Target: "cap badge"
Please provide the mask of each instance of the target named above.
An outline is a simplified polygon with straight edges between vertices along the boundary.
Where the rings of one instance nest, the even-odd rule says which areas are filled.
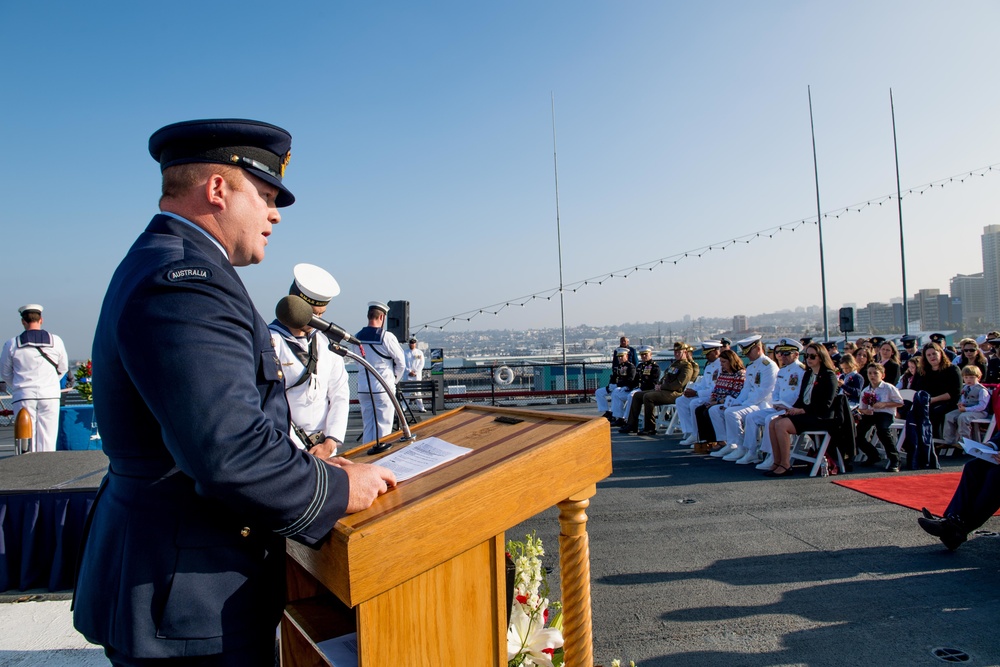
[[[283,178],[287,167],[290,161],[291,152],[289,149],[282,158],[279,168],[279,173],[281,178]]]

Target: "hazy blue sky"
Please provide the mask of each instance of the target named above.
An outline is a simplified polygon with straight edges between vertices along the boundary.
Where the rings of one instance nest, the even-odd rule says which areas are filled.
[[[265,319],[287,289],[292,265],[303,260],[329,268],[343,287],[328,316],[351,331],[362,326],[367,300],[410,300],[412,326],[558,286],[550,94],[555,96],[564,277],[568,283],[816,215],[807,90],[812,89],[823,211],[829,211],[896,191],[888,89],[894,90],[903,189],[1000,162],[1000,100],[995,52],[1000,2],[501,2],[17,2],[0,2],[0,37],[5,158],[0,163],[4,254],[0,338],[18,333],[17,305],[42,302],[48,328],[64,336],[72,357],[87,356],[104,289],[116,264],[156,210],[160,176],[146,149],[149,134],[166,123],[204,117],[248,117],[281,124],[295,137],[286,182],[299,201],[284,211],[262,265],[240,270]],[[755,313],[821,302],[816,226],[582,289],[565,297],[568,325]],[[997,216],[1000,174],[994,173],[903,199],[909,288],[946,287],[952,274],[982,271],[979,235]],[[829,306],[888,299],[901,294],[896,202],[824,221]],[[467,329],[559,326],[556,298],[463,323]]]

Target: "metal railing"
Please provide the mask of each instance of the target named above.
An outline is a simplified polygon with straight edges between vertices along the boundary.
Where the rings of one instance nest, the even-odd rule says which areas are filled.
[[[569,362],[565,366],[561,363],[516,363],[446,369],[443,376],[443,396],[445,408],[449,409],[466,404],[517,407],[551,404],[583,403],[592,401],[595,388],[607,385],[610,378],[611,361],[603,362]],[[356,373],[352,368],[350,381],[352,404],[356,402]],[[425,379],[435,379],[440,376],[431,376],[425,372]]]

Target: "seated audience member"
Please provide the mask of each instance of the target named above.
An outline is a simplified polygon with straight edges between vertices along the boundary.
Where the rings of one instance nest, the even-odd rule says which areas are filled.
[[[770,477],[782,477],[792,474],[793,469],[791,465],[791,437],[803,432],[827,430],[833,426],[834,418],[834,401],[837,391],[837,379],[833,363],[824,346],[814,343],[807,346],[805,355],[807,368],[803,377],[801,390],[795,405],[769,424],[769,436],[771,441],[774,459],[774,467],[763,474]]]
[[[853,356],[856,370],[862,374],[863,385],[867,385],[867,377],[863,371],[870,363],[876,363],[875,354],[871,349],[866,346],[858,348]]]
[[[919,373],[919,368],[921,356],[912,356],[905,362],[906,368],[900,377],[896,384],[898,389],[913,389],[913,383],[916,377]]]
[[[642,364],[642,358],[640,353],[640,361],[636,366],[635,373],[631,376],[625,379],[620,378],[618,383],[611,393],[610,403],[611,413],[611,426],[623,426],[625,422],[623,410],[625,404],[630,398],[633,392],[638,389],[640,367]]]
[[[595,390],[595,398],[599,412],[603,413],[604,417],[610,421],[614,421],[610,406],[611,394],[619,384],[628,386],[635,378],[635,366],[628,361],[629,349],[625,347],[618,347],[612,362],[611,376],[608,385]]]
[[[957,354],[951,350],[947,344],[947,337],[942,333],[931,333],[929,337],[930,342],[937,343],[941,348],[943,352],[947,357],[950,363],[954,364],[956,361]]]
[[[895,441],[891,433],[890,427],[894,419],[896,409],[903,406],[903,402],[898,389],[893,385],[885,381],[885,367],[879,364],[870,364],[867,368],[869,384],[862,394],[858,411],[860,418],[856,432],[856,444],[859,451],[865,454],[866,458],[861,466],[874,466],[881,460],[876,449],[866,435],[874,428],[875,433],[885,450],[888,461],[886,469],[891,472],[899,472],[899,457]]]
[[[638,428],[638,417],[640,409],[644,412],[644,420],[643,435],[655,435],[655,406],[671,404],[680,396],[688,383],[696,379],[698,372],[698,365],[692,361],[690,352],[694,349],[682,342],[676,342],[674,346],[674,360],[651,391],[641,391],[641,397],[637,396],[633,398],[626,424],[622,427],[621,432],[636,432]]]
[[[823,343],[823,345],[827,351],[835,367],[836,367],[839,362],[841,354],[839,351],[837,341],[831,340]]]
[[[747,453],[741,448],[746,417],[759,409],[769,407],[769,402],[776,380],[778,369],[777,364],[766,356],[761,335],[754,335],[737,342],[742,353],[750,360],[745,372],[745,381],[739,394],[730,400],[725,401],[725,409],[709,413],[718,439],[722,444],[711,456],[735,462]]]
[[[974,339],[970,338],[965,338],[960,341],[959,348],[960,353],[953,361],[961,370],[971,364],[977,366],[980,371],[980,378],[985,377],[988,369],[988,363],[986,358],[980,350],[978,345]]]
[[[901,335],[900,342],[902,349],[900,353],[901,364],[906,362],[910,357],[919,356],[919,352],[917,350],[917,337],[911,334]]]
[[[947,508],[943,517],[936,517],[924,508],[918,523],[923,530],[939,539],[950,550],[954,550],[967,540],[968,534],[984,525],[1000,508],[1000,452],[988,460],[974,458],[964,466],[960,482]],[[1000,429],[989,441],[994,448],[1000,449]]]
[[[658,363],[652,360],[653,350],[652,346],[640,346],[639,351],[640,362],[637,367],[635,380],[631,389],[627,390],[616,390],[613,399],[613,415],[618,418],[613,424],[620,426],[623,433],[636,432],[636,428],[629,428],[632,418],[632,405],[641,406],[643,392],[654,390],[660,379],[660,368]],[[635,418],[636,425],[639,419]]]
[[[840,358],[839,365],[841,373],[838,379],[838,386],[841,392],[847,397],[848,403],[852,409],[857,408],[860,402],[862,389],[865,385],[865,381],[859,372],[853,355],[844,353]]]
[[[710,396],[706,402],[695,409],[695,417],[697,424],[698,442],[714,442],[717,438],[709,413],[710,409],[724,410],[726,399],[737,397],[742,390],[745,378],[745,368],[743,362],[736,353],[731,350],[724,350],[720,356],[721,369]]]
[[[983,379],[983,383],[993,385],[1000,384],[1000,353],[1000,332],[993,332],[986,334],[985,344],[980,346],[981,350],[987,360],[987,370]]]
[[[961,375],[956,366],[952,365],[938,343],[930,342],[923,347],[920,371],[913,384],[913,388],[918,391],[926,391],[930,396],[929,414],[935,437],[940,436],[945,415],[956,407],[961,392],[962,382]]]
[[[678,421],[684,437],[680,443],[682,445],[691,445],[699,439],[694,414],[695,408],[705,403],[709,398],[721,368],[719,359],[722,349],[721,341],[709,340],[702,342],[703,353],[707,362],[703,371],[696,380],[688,385],[681,396],[677,397],[675,404],[678,416]]]
[[[857,345],[853,342],[849,341],[844,344],[843,353],[849,353],[853,355],[857,349]]]
[[[770,401],[770,407],[761,409],[748,415],[745,421],[744,435],[741,447],[746,453],[735,463],[740,464],[758,463],[758,450],[763,450],[767,455],[767,467],[762,469],[769,469],[773,463],[770,440],[766,437],[768,423],[794,404],[797,398],[805,368],[797,359],[803,346],[793,339],[783,338],[778,341],[775,350],[779,368]]]
[[[947,443],[956,444],[962,440],[971,436],[971,427],[974,420],[988,418],[988,409],[991,392],[979,382],[981,374],[977,365],[969,364],[961,370],[963,383],[957,408],[947,413],[945,417],[942,437]]]
[[[884,381],[894,385],[897,383],[901,373],[901,361],[899,352],[895,345],[892,341],[884,340],[877,348],[877,356],[876,363],[882,365],[885,370],[884,377]],[[864,369],[859,368],[859,373]]]

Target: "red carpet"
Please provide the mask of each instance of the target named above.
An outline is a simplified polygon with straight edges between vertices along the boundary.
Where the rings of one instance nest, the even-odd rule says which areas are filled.
[[[834,480],[835,484],[860,492],[875,498],[917,510],[925,507],[938,516],[943,514],[960,480],[961,472],[943,472],[945,473],[905,474],[866,479],[852,479]]]

